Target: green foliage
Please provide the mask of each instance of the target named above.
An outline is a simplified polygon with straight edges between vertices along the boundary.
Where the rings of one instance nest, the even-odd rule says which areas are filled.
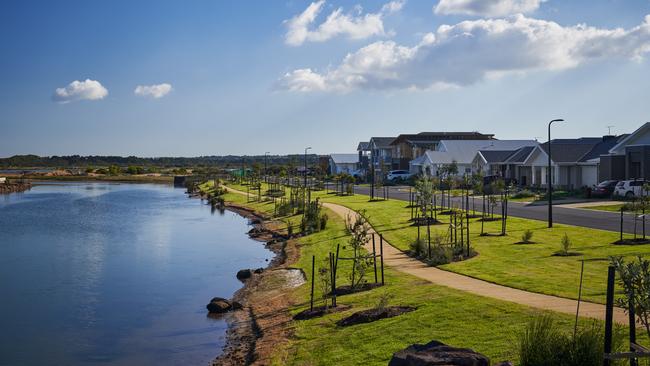
[[[416,239],[410,243],[410,250],[411,254],[417,257],[419,257],[426,253],[427,249],[427,242],[422,238],[418,238],[420,239]]]
[[[531,240],[534,234],[532,230],[528,229],[526,229],[522,235],[521,242],[526,244],[531,243]]]
[[[134,175],[137,174],[142,174],[146,171],[145,170],[143,167],[137,166],[130,166],[126,169],[126,173]]]
[[[571,249],[572,243],[567,233],[565,233],[561,241],[561,247],[560,254],[562,254],[566,256],[569,255],[569,250]]]
[[[562,332],[556,324],[554,318],[549,315],[543,315],[535,318],[529,323],[519,338],[519,348],[520,366],[590,366],[602,364],[604,349],[604,335],[603,326],[595,321],[589,326],[579,328],[574,338],[572,334]],[[623,336],[621,329],[617,327],[613,339],[614,350],[620,349],[622,344]]]
[[[320,231],[322,228],[322,215],[321,217],[322,205],[318,199],[308,203],[306,208],[304,212],[303,218],[301,222],[301,229],[304,234],[309,234]],[[327,220],[325,218],[325,223]]]
[[[107,171],[108,173],[108,175],[119,175],[121,172],[121,170],[119,166],[115,165],[110,165],[112,166],[109,166]]]
[[[361,211],[352,217],[347,217],[346,224],[347,231],[350,236],[349,243],[353,250],[353,266],[354,268],[350,275],[351,285],[353,288],[364,283],[366,268],[372,263],[363,253],[364,251],[363,246],[370,241],[370,233],[369,235],[370,226],[365,217],[365,211]]]
[[[612,264],[614,265],[619,276],[619,282],[623,286],[625,297],[617,299],[617,305],[627,310],[630,306],[630,300],[634,304],[635,314],[645,328],[648,335],[650,338],[650,261],[639,256],[636,261],[625,262],[622,257],[616,257],[612,258]]]
[[[511,195],[510,197],[515,199],[522,198],[529,198],[534,197],[537,195],[535,193],[527,189],[523,189]]]

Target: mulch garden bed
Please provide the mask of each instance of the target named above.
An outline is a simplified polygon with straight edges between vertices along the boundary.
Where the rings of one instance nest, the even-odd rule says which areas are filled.
[[[376,308],[370,309],[357,312],[347,317],[337,321],[337,325],[342,327],[373,322],[379,320],[397,316],[416,310],[417,308],[410,306],[390,306],[392,307]]]
[[[413,223],[412,226],[426,226],[427,224],[427,220],[429,225],[435,225],[444,223],[431,217],[430,218],[418,217],[419,218],[414,218],[412,219]]]
[[[650,244],[650,238],[642,239],[644,238],[631,238],[627,239],[619,240],[613,243],[613,244],[618,245],[637,245]]]

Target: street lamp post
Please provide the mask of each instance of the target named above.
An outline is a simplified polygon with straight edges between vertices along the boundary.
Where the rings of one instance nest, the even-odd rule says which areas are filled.
[[[548,228],[553,228],[552,205],[552,193],[553,187],[552,189],[551,158],[551,125],[555,122],[563,122],[563,119],[553,119],[548,124],[548,153],[547,184],[548,206]]]

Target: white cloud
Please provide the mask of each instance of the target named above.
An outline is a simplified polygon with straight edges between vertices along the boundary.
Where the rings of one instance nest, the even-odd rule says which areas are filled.
[[[108,90],[98,81],[87,79],[84,81],[75,80],[65,87],[56,89],[52,97],[55,102],[64,103],[68,103],[73,101],[86,100],[98,100],[102,99],[108,95]]]
[[[522,13],[529,13],[538,9],[540,5],[544,0],[440,0],[438,4],[434,7],[435,14],[460,14],[485,17],[496,17]]]
[[[347,91],[357,89],[427,89],[441,87],[469,85],[491,77],[542,70],[560,70],[573,68],[590,61],[602,59],[629,59],[640,60],[650,49],[650,14],[639,26],[629,29],[604,29],[580,25],[564,27],[554,22],[529,18],[521,14],[503,19],[464,21],[454,25],[441,25],[435,33],[427,33],[418,44],[411,47],[399,45],[392,41],[382,41],[373,43],[347,55],[338,66],[319,72],[315,70],[303,68],[286,73],[278,82],[277,88],[296,91]]]
[[[166,82],[161,84],[149,85],[139,85],[134,89],[134,94],[138,96],[149,97],[156,99],[163,97],[172,91],[172,86]]]
[[[322,0],[312,3],[300,14],[284,22],[287,27],[287,32],[285,36],[285,43],[291,46],[299,46],[306,42],[322,42],[338,36],[344,35],[351,39],[364,39],[375,35],[382,36],[386,34],[384,30],[383,20],[383,16],[400,11],[404,4],[405,0],[392,1],[382,6],[381,10],[377,13],[368,13],[364,15],[361,14],[361,9],[357,7],[358,15],[348,14],[343,13],[343,8],[338,8],[328,15],[324,22],[314,29],[309,29],[322,10],[325,4],[325,0]]]

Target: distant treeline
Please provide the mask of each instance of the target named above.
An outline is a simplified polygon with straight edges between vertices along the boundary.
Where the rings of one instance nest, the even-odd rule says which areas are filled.
[[[78,155],[41,157],[36,155],[16,155],[8,158],[0,158],[0,168],[33,167],[71,168],[76,167],[102,167],[114,165],[121,166],[132,166],[179,167],[205,167],[238,168],[245,164],[265,164],[265,155],[247,156],[238,156],[234,155],[220,156],[180,157],[163,157],[147,158],[132,156],[125,157],[119,156],[82,156]],[[276,165],[292,165],[299,166],[304,163],[304,155],[270,155],[266,158],[269,166]],[[319,160],[316,154],[307,155],[308,164],[315,164]]]

